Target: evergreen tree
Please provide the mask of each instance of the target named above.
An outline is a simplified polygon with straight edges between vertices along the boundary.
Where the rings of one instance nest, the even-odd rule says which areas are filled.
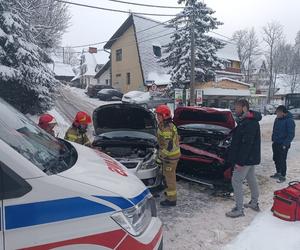
[[[0,96],[10,103],[22,112],[34,114],[46,111],[53,105],[55,96],[55,89],[58,83],[55,79],[52,73],[43,62],[47,56],[36,44],[32,35],[34,33],[29,25],[24,21],[16,8],[18,0],[0,0]]]
[[[208,35],[207,33],[212,30],[217,29],[218,26],[223,24],[211,15],[215,12],[206,6],[207,5],[197,0],[179,0],[178,4],[185,3],[185,8],[171,21],[170,26],[176,27],[175,33],[171,36],[172,42],[164,46],[164,51],[166,55],[160,61],[162,66],[170,69],[169,74],[171,74],[171,80],[173,84],[178,85],[190,81],[191,69],[191,23],[194,22],[195,40],[195,77],[196,81],[203,82],[213,79],[215,75],[215,70],[223,68],[223,61],[216,56],[216,52],[224,46],[224,43],[217,39]]]

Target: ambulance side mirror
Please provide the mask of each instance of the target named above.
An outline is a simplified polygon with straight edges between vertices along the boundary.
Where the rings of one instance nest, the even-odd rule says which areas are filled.
[[[13,171],[10,168],[0,161],[0,191],[1,199],[7,199],[18,198],[23,196],[32,190],[32,187],[22,178]]]

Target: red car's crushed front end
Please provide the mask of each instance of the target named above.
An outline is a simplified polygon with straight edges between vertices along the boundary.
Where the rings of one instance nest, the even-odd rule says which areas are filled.
[[[208,183],[230,181],[231,177],[231,167],[226,160],[228,148],[230,146],[231,138],[231,131],[235,126],[235,122],[233,117],[231,111],[212,108],[200,107],[181,107],[175,110],[174,118],[174,122],[177,126],[180,137],[180,145],[182,154],[180,163],[178,167],[177,174],[181,177],[194,181],[204,183]]]

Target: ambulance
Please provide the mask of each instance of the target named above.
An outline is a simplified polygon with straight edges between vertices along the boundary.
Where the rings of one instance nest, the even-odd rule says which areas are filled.
[[[21,249],[34,250],[54,249],[59,250],[94,250],[114,249],[143,250],[162,249],[163,245],[162,237],[162,223],[157,216],[155,202],[149,191],[139,179],[122,165],[103,153],[80,145],[55,138],[40,129],[28,119],[4,101],[0,99],[0,212],[0,249],[9,250]]]

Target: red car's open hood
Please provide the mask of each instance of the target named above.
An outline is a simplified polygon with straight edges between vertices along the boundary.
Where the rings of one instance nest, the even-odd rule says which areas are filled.
[[[179,107],[175,110],[174,115],[174,122],[177,126],[191,124],[208,124],[217,125],[231,129],[235,128],[235,121],[230,110],[225,110],[213,108],[203,107]]]

